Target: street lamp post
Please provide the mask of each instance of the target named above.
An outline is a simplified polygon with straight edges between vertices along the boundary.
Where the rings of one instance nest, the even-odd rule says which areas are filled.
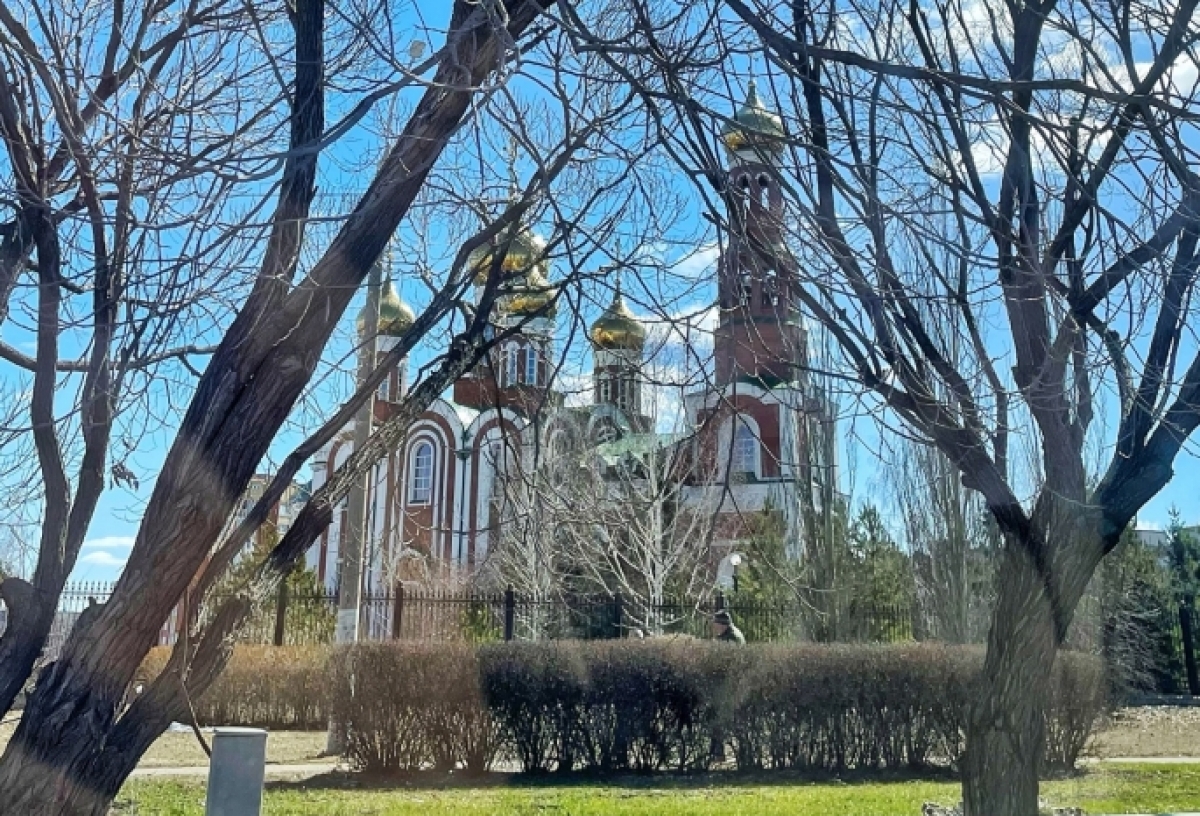
[[[467,522],[466,495],[469,482],[469,475],[467,471],[467,465],[472,453],[470,445],[471,435],[469,431],[464,429],[461,435],[461,446],[455,452],[459,465],[458,521],[456,533],[458,538],[455,555],[456,560],[462,565],[466,561],[467,531]]]
[[[742,555],[735,553],[730,556],[729,562],[732,568],[732,585],[733,593],[736,595],[738,591],[738,570],[742,563]]]

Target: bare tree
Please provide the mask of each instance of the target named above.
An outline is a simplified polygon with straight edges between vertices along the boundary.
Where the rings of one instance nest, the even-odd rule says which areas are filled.
[[[111,35],[99,40],[92,29],[67,37],[34,10],[17,17],[11,6],[0,9],[5,65],[0,118],[17,201],[5,248],[13,278],[30,265],[36,277],[37,355],[30,360],[9,349],[5,358],[34,370],[30,414],[45,491],[39,562],[31,583],[9,578],[2,584],[11,622],[0,643],[0,707],[7,707],[29,675],[105,480],[108,445],[122,379],[132,367],[193,352],[193,348],[142,350],[161,339],[138,321],[138,307],[155,317],[178,310],[179,296],[139,297],[128,285],[136,266],[134,227],[163,225],[178,201],[159,213],[141,207],[162,180],[146,170],[180,167],[181,178],[211,177],[232,184],[251,174],[249,145],[268,146],[282,123],[291,124],[284,154],[263,158],[260,169],[284,166],[258,272],[236,293],[236,315],[199,380],[149,503],[127,567],[110,600],[81,617],[57,661],[42,672],[0,765],[0,794],[9,808],[26,813],[103,813],[143,749],[186,702],[187,690],[177,675],[124,713],[120,703],[158,629],[205,562],[238,496],[312,375],[321,351],[367,270],[380,254],[481,87],[513,56],[515,41],[543,11],[537,3],[455,4],[446,43],[428,63],[429,87],[372,183],[329,247],[298,284],[292,283],[313,197],[317,157],[338,131],[325,132],[326,73],[346,54],[326,49],[325,4],[306,1],[270,20],[243,6],[182,8],[170,16],[161,4],[111,9],[111,18],[65,15],[80,26],[111,26]],[[67,476],[54,396],[59,372],[80,372],[78,477]],[[63,303],[74,286],[90,297],[88,354],[82,361],[62,360]],[[185,118],[219,114],[227,102],[229,114],[249,117],[212,148],[185,137],[229,129],[198,126]],[[83,285],[69,280],[62,238],[88,238]],[[214,68],[239,48],[229,38],[243,38],[262,59],[232,76]],[[294,79],[282,80],[280,63],[290,57],[269,50],[267,29],[292,31]],[[211,253],[185,254],[172,275],[150,275],[148,281],[193,281],[189,271],[216,259]],[[186,162],[140,153],[149,146],[183,144],[196,151]],[[147,107],[163,85],[159,70],[177,78],[180,94],[163,101],[161,115]],[[130,77],[138,79],[109,116],[97,109]],[[449,368],[469,362],[471,344],[460,341],[449,353]],[[243,109],[241,95],[273,87],[276,92]],[[211,657],[195,672],[202,685],[221,664]],[[103,55],[77,52],[108,41]],[[181,39],[190,42],[179,61],[171,62]],[[22,20],[38,20],[40,33],[30,33]],[[118,133],[96,132],[114,122],[123,125]],[[257,241],[244,241],[241,252],[257,252]],[[110,161],[96,147],[118,151]],[[210,75],[216,86],[191,81]]]
[[[994,599],[994,538],[986,516],[986,508],[978,494],[963,487],[958,471],[939,449],[906,440],[898,448],[888,466],[894,502],[902,519],[907,548],[913,557],[919,607],[927,636],[954,643],[977,643],[983,638]]]
[[[691,501],[687,491],[696,474],[688,434],[629,433],[620,439],[549,452],[537,494],[554,540],[547,543],[556,549],[560,579],[571,591],[622,598],[622,626],[661,635],[689,614],[688,605],[700,602],[712,590],[715,565],[711,549],[715,507]]]
[[[1007,4],[713,0],[676,15],[666,4],[645,3],[603,32],[573,20],[581,47],[610,52],[613,70],[638,86],[660,117],[663,142],[714,194],[714,214],[737,213],[711,136],[736,107],[749,56],[765,80],[770,108],[751,111],[743,145],[781,173],[789,197],[792,252],[817,264],[800,270],[796,299],[837,343],[844,382],[857,384],[916,436],[939,449],[986,504],[1004,541],[982,683],[968,720],[963,794],[968,814],[1030,815],[1036,812],[1044,694],[1056,655],[1094,570],[1136,513],[1172,476],[1172,465],[1200,421],[1200,362],[1189,345],[1200,232],[1194,145],[1196,2],[1099,4],[1083,0]],[[1024,437],[1033,442],[1043,479],[1033,485],[1012,467],[1010,449]],[[1103,476],[1089,485],[1085,456],[1088,437],[1105,434]],[[952,363],[946,339],[952,337],[964,356]]]

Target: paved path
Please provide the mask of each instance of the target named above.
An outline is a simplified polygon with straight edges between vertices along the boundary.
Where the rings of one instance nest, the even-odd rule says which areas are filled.
[[[1080,764],[1120,763],[1127,764],[1195,764],[1200,763],[1200,756],[1178,756],[1176,757],[1118,757],[1096,758],[1087,757],[1080,759]]]
[[[282,764],[270,763],[265,766],[265,775],[268,780],[293,779],[303,779],[331,772],[338,769],[337,763],[325,762]],[[208,765],[198,766],[164,767],[139,767],[132,772],[132,778],[144,778],[193,777],[207,778],[209,770]]]

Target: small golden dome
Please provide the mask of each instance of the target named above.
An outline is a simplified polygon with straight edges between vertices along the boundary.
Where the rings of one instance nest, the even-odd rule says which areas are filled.
[[[508,244],[501,268],[504,277],[522,273],[531,268],[541,272],[543,279],[548,277],[548,261],[546,255],[546,242],[526,228],[522,228],[508,243],[508,233],[502,233],[487,244],[478,247],[468,255],[467,267],[476,285],[484,285],[490,272],[495,252]]]
[[[612,302],[606,310],[591,326],[589,336],[594,347],[598,349],[642,351],[646,338],[646,328],[636,318],[625,303],[618,285]]]
[[[549,283],[541,269],[542,263],[529,269],[523,279],[513,281],[505,287],[506,291],[498,300],[497,310],[501,315],[521,317],[541,316],[553,319],[557,313],[557,287]]]
[[[758,95],[755,81],[751,80],[748,85],[747,99],[739,111],[734,115],[733,120],[722,129],[721,136],[722,140],[730,151],[735,151],[756,147],[773,152],[782,150],[782,141],[786,136],[781,117],[764,106]]]
[[[377,335],[397,337],[402,335],[411,327],[415,320],[415,315],[412,309],[402,301],[389,276],[385,281],[380,292],[379,309],[379,317]],[[366,326],[367,312],[365,306],[358,316],[356,323],[359,334],[363,334]]]

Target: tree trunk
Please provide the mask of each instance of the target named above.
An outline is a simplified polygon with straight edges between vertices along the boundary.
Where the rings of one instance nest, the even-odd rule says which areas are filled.
[[[104,816],[123,779],[106,781],[91,768],[100,753],[119,700],[105,699],[105,689],[97,688],[87,691],[71,688],[70,673],[62,664],[53,664],[45,669],[39,679],[38,692],[30,696],[26,709],[6,753],[0,776],[0,789],[5,790],[2,812],[25,816]],[[58,728],[33,731],[29,723],[43,722],[51,715],[62,719]]]
[[[999,575],[999,595],[993,616],[984,668],[978,687],[973,691],[967,726],[967,746],[963,764],[963,791],[966,816],[1036,816],[1038,808],[1038,773],[1044,746],[1044,710],[1056,652],[1055,625],[1045,585],[1025,549],[1016,542],[1008,543]]]
[[[1200,695],[1200,673],[1197,668],[1197,661],[1195,647],[1194,620],[1193,613],[1195,598],[1188,593],[1179,608],[1181,635],[1184,654],[1186,676],[1189,694]]]

